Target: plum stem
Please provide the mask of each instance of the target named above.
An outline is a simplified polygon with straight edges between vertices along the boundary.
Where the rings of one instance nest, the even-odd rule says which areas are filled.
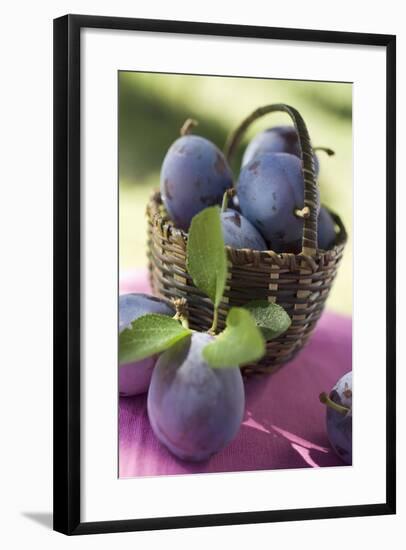
[[[325,152],[328,156],[332,156],[335,155],[335,151],[329,148],[325,147],[317,146],[319,147],[313,147],[313,151],[321,151]]]
[[[216,333],[218,321],[218,309],[215,307],[214,306],[213,319],[212,325],[208,332],[210,334],[215,335]]]
[[[183,317],[178,318],[180,319],[182,326],[186,329],[190,328],[189,327],[189,324],[187,318]]]
[[[187,300],[184,298],[176,298],[178,299],[173,299],[172,302],[175,306],[176,312],[175,316],[173,317],[175,320],[179,320],[184,328],[189,328],[187,313],[186,308],[187,310]]]
[[[228,204],[229,198],[233,197],[236,193],[236,190],[233,188],[229,188],[231,189],[228,189],[224,192],[222,202],[221,209],[221,213],[225,212],[228,206]]]
[[[307,206],[303,207],[305,208],[299,209],[295,209],[294,213],[295,215],[296,216],[303,219],[308,218],[310,215],[310,208]]]
[[[197,120],[192,118],[188,118],[184,123],[181,128],[180,131],[180,135],[183,136],[190,134],[193,127],[195,127],[199,124]]]
[[[351,410],[347,407],[343,406],[336,403],[324,392],[319,395],[320,402],[324,404],[334,410],[342,414],[347,414]]]

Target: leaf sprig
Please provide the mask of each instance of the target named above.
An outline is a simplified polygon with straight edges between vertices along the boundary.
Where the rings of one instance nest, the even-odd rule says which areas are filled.
[[[214,307],[214,315],[213,322],[210,332],[215,333],[217,326],[217,315],[218,307],[223,297],[227,276],[227,258],[221,224],[219,207],[213,206],[205,209],[193,217],[189,231],[187,247],[187,269],[195,285],[210,298]]]
[[[203,351],[203,356],[210,365],[215,368],[223,368],[239,366],[261,359],[265,352],[265,341],[261,332],[257,327],[254,319],[249,312],[249,311],[243,308],[235,307],[229,310],[226,321],[226,328],[214,341],[206,346]]]
[[[131,327],[122,331],[119,336],[119,363],[122,364],[138,361],[166,350],[174,344],[192,333],[190,329],[183,327],[180,322],[165,315],[157,314],[147,314],[137,319],[131,323]]]
[[[227,257],[221,223],[219,206],[207,208],[194,216],[189,231],[187,249],[187,269],[196,287],[207,295],[213,305],[213,322],[209,332],[215,335],[215,340],[207,345],[203,350],[203,357],[212,368],[226,368],[240,366],[257,361],[263,357],[266,348],[265,342],[277,337],[289,328],[291,321],[285,310],[281,306],[265,301],[253,301],[241,307],[233,307],[229,310],[226,321],[226,327],[222,333],[216,334],[217,330],[218,308],[223,298],[227,279]],[[194,332],[182,323],[178,315],[173,318],[157,314],[147,314],[132,322],[131,327],[123,331],[119,337],[119,364],[134,362],[167,350],[178,341],[191,335]]]

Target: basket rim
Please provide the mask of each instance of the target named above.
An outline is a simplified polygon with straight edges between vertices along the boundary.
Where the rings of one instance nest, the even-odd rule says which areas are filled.
[[[271,258],[285,262],[291,260],[302,259],[317,262],[323,259],[327,261],[334,258],[341,253],[348,239],[348,236],[344,225],[339,215],[326,206],[322,205],[332,217],[339,230],[336,236],[336,241],[333,247],[329,251],[317,248],[315,256],[306,255],[302,252],[296,254],[291,252],[278,253],[272,250],[265,250],[261,251],[249,249],[235,249],[226,244],[226,249],[229,255],[243,259],[247,259],[246,263],[258,262],[267,258]],[[159,209],[163,206],[162,197],[159,189],[155,189],[151,195],[147,205],[147,214],[153,226],[159,227],[167,239],[170,235],[178,240],[180,237],[186,243],[189,235],[183,229],[177,228],[167,214],[163,216]]]

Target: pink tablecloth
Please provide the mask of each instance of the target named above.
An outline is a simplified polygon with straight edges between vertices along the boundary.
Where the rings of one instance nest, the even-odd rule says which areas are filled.
[[[189,473],[223,472],[311,467],[338,466],[343,464],[332,451],[325,432],[325,408],[318,400],[319,393],[330,390],[340,376],[352,369],[352,327],[350,318],[326,312],[320,320],[309,342],[296,359],[284,366],[273,375],[257,376],[246,382],[246,414],[239,433],[233,442],[220,452],[205,462],[196,464],[175,459],[155,437],[149,425],[145,395],[129,398],[120,398],[119,423],[119,474],[121,478]],[[120,292],[148,292],[148,285],[145,272],[127,272],[120,280]]]

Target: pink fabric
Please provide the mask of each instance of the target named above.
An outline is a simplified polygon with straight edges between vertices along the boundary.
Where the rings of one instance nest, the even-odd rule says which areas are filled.
[[[148,270],[145,268],[140,268],[138,269],[127,270],[120,274],[119,290],[120,294],[125,294],[135,292],[149,294],[151,293],[151,289],[148,278]]]
[[[338,379],[352,368],[352,326],[350,318],[326,312],[320,320],[309,342],[297,358],[272,375],[256,376],[246,382],[246,413],[239,434],[226,448],[205,462],[195,464],[176,459],[155,437],[150,427],[146,407],[146,395],[128,398],[120,398],[119,409],[119,474],[121,478],[178,474],[280,469],[309,467],[342,466],[342,462],[333,452],[328,441],[325,429],[325,408],[319,401],[318,396],[323,391],[329,391]],[[120,292],[148,292],[146,272],[126,272],[120,282]]]

